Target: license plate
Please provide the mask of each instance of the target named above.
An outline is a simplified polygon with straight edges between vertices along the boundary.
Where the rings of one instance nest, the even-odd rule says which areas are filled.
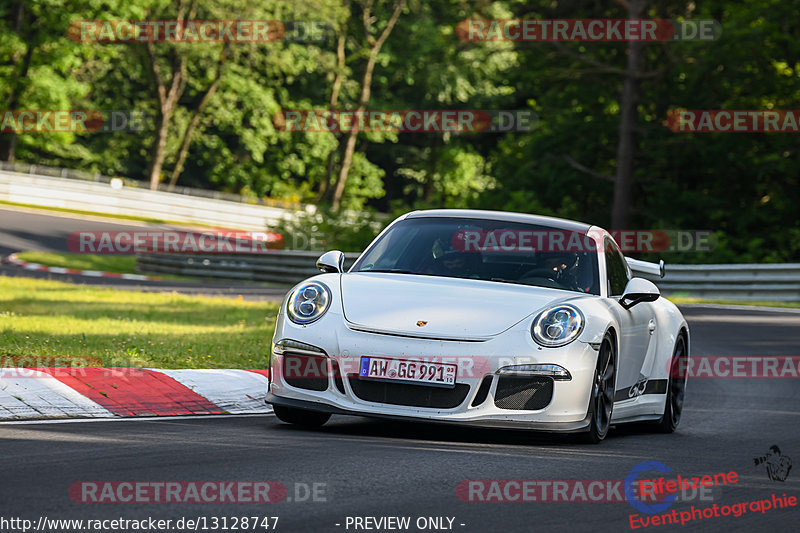
[[[364,378],[395,382],[406,382],[444,387],[454,387],[457,370],[457,365],[444,363],[394,359],[375,357],[361,357],[359,377]]]

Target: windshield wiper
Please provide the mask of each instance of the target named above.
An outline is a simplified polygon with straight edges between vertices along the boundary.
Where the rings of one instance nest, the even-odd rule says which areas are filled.
[[[515,279],[497,278],[490,278],[489,281],[495,281],[499,283],[510,283],[513,285],[525,285],[526,287],[530,287],[535,286],[528,283],[524,283],[520,281]]]
[[[523,283],[518,282],[520,281],[502,278],[498,278],[494,277],[496,278],[490,278],[490,281],[497,282],[513,284],[517,284],[526,285]]]
[[[402,269],[371,269],[367,270],[360,270],[356,272],[369,273],[367,272],[390,273],[413,274],[417,274],[419,273],[408,270]]]

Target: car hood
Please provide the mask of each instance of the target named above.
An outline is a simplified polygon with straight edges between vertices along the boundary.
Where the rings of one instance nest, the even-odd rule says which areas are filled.
[[[349,273],[341,276],[341,291],[344,315],[351,327],[379,332],[420,337],[451,339],[477,339],[491,337],[504,331],[548,303],[569,298],[565,291],[496,282],[418,275],[383,273]]]

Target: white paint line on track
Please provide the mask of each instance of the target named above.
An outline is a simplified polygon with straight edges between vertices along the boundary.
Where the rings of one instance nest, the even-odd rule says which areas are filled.
[[[0,421],[0,426],[11,425],[29,425],[52,424],[82,423],[87,422],[147,422],[158,421],[167,422],[177,420],[212,419],[245,418],[269,416],[275,416],[272,411],[259,414],[240,414],[218,415],[189,415],[146,417],[116,417],[112,415],[108,418],[63,419],[33,420],[22,420],[16,421],[12,420]]]
[[[800,411],[790,411],[767,409],[731,408],[720,407],[711,409],[705,408],[699,408],[685,407],[683,411],[692,412],[698,412],[719,413],[723,412],[736,413],[747,412],[758,413],[762,415],[787,416],[800,416]]]

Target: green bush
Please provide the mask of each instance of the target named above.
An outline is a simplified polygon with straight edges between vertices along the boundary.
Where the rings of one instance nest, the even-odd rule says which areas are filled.
[[[269,229],[284,235],[285,249],[300,250],[315,250],[320,251],[336,249],[347,252],[361,252],[389,222],[386,216],[371,211],[353,212],[347,211],[336,213],[328,209],[319,208],[315,213],[300,212],[291,219],[286,219],[276,227]]]

